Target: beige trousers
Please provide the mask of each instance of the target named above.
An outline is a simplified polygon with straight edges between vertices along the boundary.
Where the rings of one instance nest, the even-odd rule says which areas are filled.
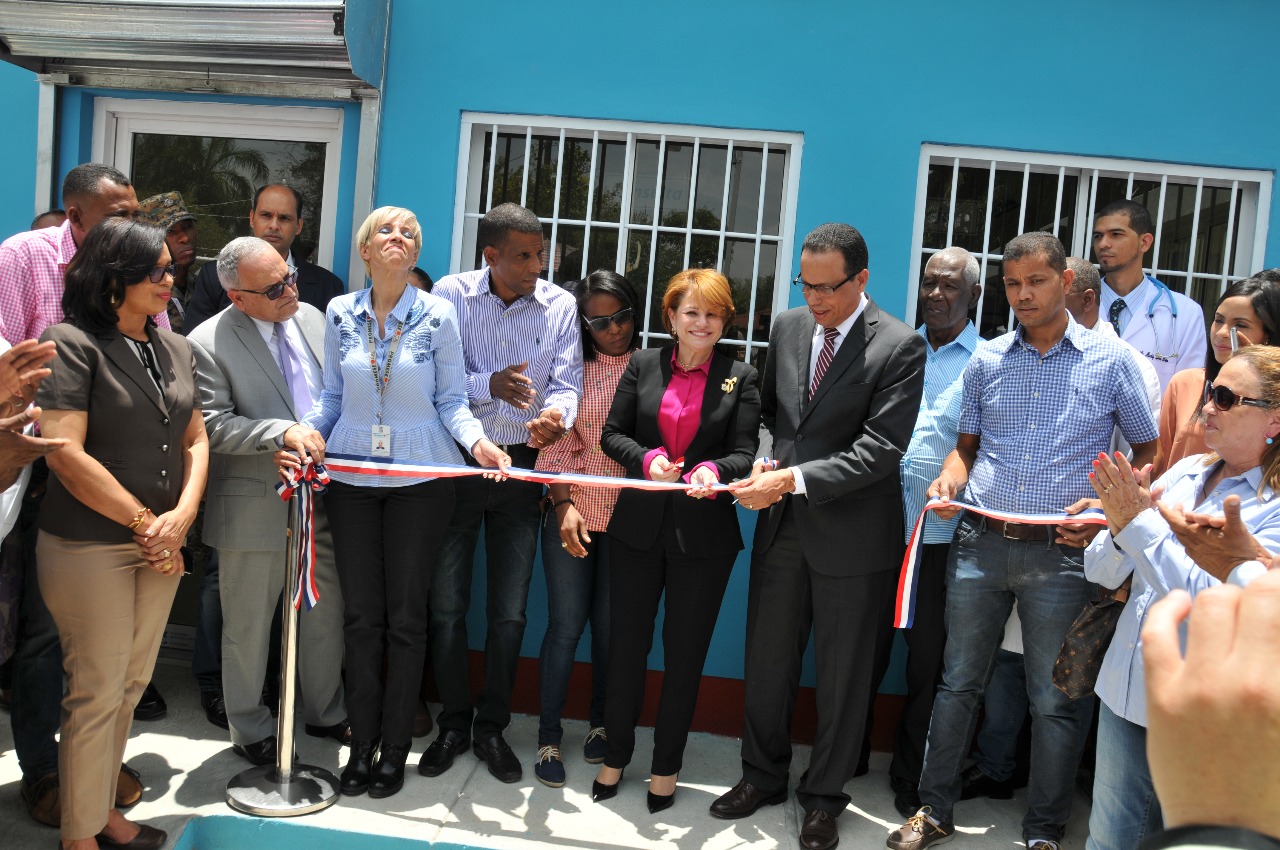
[[[144,566],[137,544],[111,544],[68,540],[40,531],[36,551],[40,591],[58,629],[69,690],[63,700],[59,760],[62,837],[69,840],[94,836],[104,828],[115,798],[117,780],[136,705],[151,676],[180,576],[164,576]]]

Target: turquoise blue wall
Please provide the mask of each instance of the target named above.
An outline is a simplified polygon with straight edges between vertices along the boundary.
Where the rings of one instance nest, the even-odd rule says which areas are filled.
[[[653,1],[642,7],[575,0],[537,9],[504,0],[483,6],[401,1],[393,3],[376,202],[412,207],[425,229],[422,265],[436,274],[448,269],[461,113],[468,110],[795,131],[805,136],[796,221],[797,238],[824,220],[846,220],[862,229],[871,248],[871,293],[889,312],[904,314],[909,286],[910,246],[920,145],[927,142],[1273,170],[1280,164],[1280,75],[1254,35],[1280,29],[1280,5],[1262,0],[1233,0],[1208,6],[1194,0],[1030,4],[1004,0],[927,0],[898,6],[831,0]],[[0,136],[0,153],[12,176],[0,189],[0,221],[10,232],[25,227],[31,215],[36,95],[33,74],[0,65],[0,108],[14,131]],[[746,576],[745,553],[733,577],[707,667],[708,675],[740,676]],[[87,157],[92,93],[66,93],[60,113],[59,174]],[[536,655],[545,624],[545,593],[540,571],[531,590],[525,655]],[[472,622],[472,646],[483,646],[483,570],[477,570]],[[1280,205],[1273,205],[1265,264],[1280,265]],[[338,267],[344,269],[351,233],[341,216]],[[348,157],[354,156],[355,116],[348,112]],[[749,538],[754,518],[743,512],[744,534]],[[349,209],[351,193],[345,188],[339,209]]]

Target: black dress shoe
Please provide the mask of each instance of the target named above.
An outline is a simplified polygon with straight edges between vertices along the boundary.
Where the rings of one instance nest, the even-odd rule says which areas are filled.
[[[612,784],[605,784],[593,779],[592,788],[592,798],[593,802],[603,802],[616,796],[625,770],[619,773],[618,781]]]
[[[404,780],[404,768],[411,744],[406,743],[401,745],[390,745],[384,744],[380,747],[377,760],[372,769],[368,789],[369,797],[382,798],[390,796],[401,790]]]
[[[507,783],[514,783],[520,781],[522,774],[522,765],[500,733],[496,733],[476,740],[473,745],[473,750],[480,759],[486,762],[489,772],[500,781]]]
[[[813,810],[806,813],[800,833],[800,845],[807,850],[831,850],[838,845],[838,830],[836,817],[823,810]]]
[[[258,742],[244,745],[233,744],[232,748],[233,752],[255,765],[259,766],[277,763],[277,740],[275,736],[270,736]]]
[[[101,832],[95,837],[100,848],[122,848],[122,850],[161,850],[167,842],[167,835],[164,831],[143,823],[139,824],[140,830],[133,840],[126,843],[121,843],[114,841]]]
[[[223,695],[221,691],[202,691],[200,695],[200,701],[208,722],[223,729],[229,728]]]
[[[895,790],[894,805],[898,813],[904,818],[911,818],[922,806],[917,787],[905,785]]]
[[[355,741],[351,743],[349,759],[340,777],[340,790],[343,795],[354,796],[365,793],[369,787],[374,757],[377,750],[378,742],[374,741]]]
[[[156,688],[154,684],[149,682],[133,712],[134,720],[145,721],[157,719],[163,717],[167,711],[167,705],[163,697]]]
[[[768,793],[756,788],[744,779],[710,805],[710,815],[723,819],[738,819],[748,817],[760,808],[767,805],[775,805],[785,801],[787,794],[785,789],[775,793]]]
[[[418,766],[418,771],[422,776],[433,777],[439,776],[451,767],[458,753],[466,750],[470,744],[470,738],[467,733],[450,729],[442,729],[436,739],[429,746],[422,756]]]
[[[305,724],[305,731],[308,736],[316,738],[329,738],[341,744],[346,745],[351,743],[351,733],[349,723],[345,720],[331,726],[322,726],[310,724]]]
[[[647,792],[646,799],[648,809],[651,814],[655,814],[673,806],[675,793],[669,795],[658,795],[651,792]]]
[[[967,800],[983,796],[993,799],[1005,800],[1013,798],[1014,784],[1012,779],[1001,781],[992,778],[985,773],[975,764],[963,772],[961,778],[961,800]]]

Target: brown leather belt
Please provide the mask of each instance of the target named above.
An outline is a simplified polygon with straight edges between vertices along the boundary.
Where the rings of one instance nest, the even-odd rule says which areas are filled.
[[[1052,541],[1056,535],[1056,526],[1050,525],[1031,524],[1010,522],[990,518],[986,518],[986,529],[1007,539],[1022,541]]]

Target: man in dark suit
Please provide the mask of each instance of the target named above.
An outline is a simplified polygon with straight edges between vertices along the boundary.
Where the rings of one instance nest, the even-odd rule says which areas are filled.
[[[923,390],[925,343],[908,325],[884,313],[864,294],[869,276],[866,242],[854,227],[836,223],[822,225],[807,236],[802,248],[800,284],[807,306],[782,313],[774,323],[761,391],[763,422],[774,441],[772,462],[757,461],[751,478],[734,489],[739,502],[749,509],[764,510],[756,527],[749,592],[745,668],[746,705],[742,780],[710,806],[716,818],[741,818],[785,799],[791,755],[790,728],[805,648],[812,627],[817,657],[817,731],[809,765],[795,791],[805,812],[799,843],[808,850],[828,850],[838,844],[837,817],[851,799],[842,790],[858,761],[879,649],[889,637],[896,573],[903,551],[903,515],[899,465],[913,429]]]
[[[292,244],[305,225],[302,217],[303,197],[298,190],[288,186],[273,184],[260,188],[255,195],[249,219],[253,235],[271,244],[290,267],[296,268],[299,300],[315,307],[323,314],[330,300],[346,291],[343,281],[331,272],[319,266],[296,258],[291,251]],[[186,310],[185,333],[189,333],[202,322],[229,306],[231,302],[219,281],[215,262],[208,262],[202,268],[196,279]]]

